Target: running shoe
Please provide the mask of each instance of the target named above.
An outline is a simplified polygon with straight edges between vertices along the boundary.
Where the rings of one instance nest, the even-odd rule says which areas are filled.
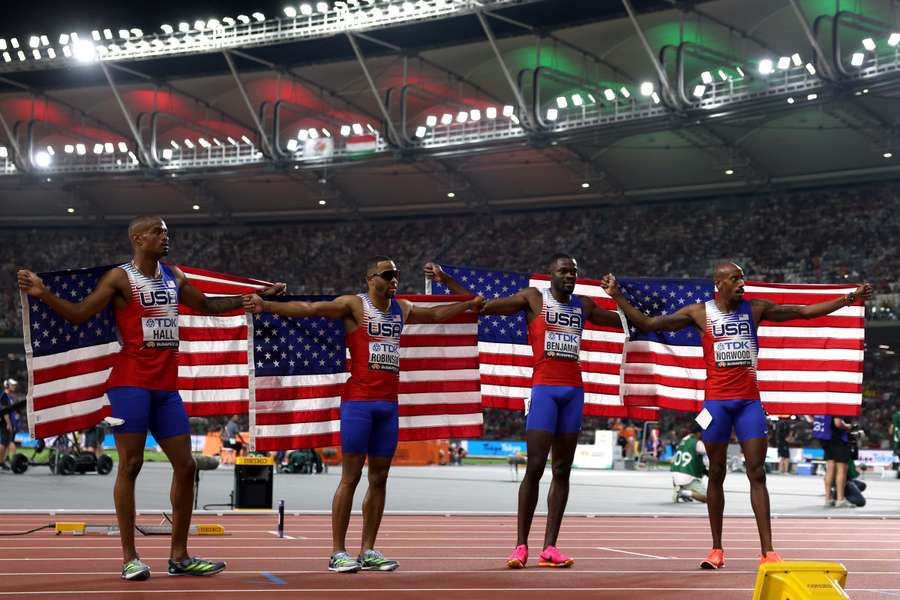
[[[680,500],[680,493],[679,488],[675,487],[673,489],[672,499],[673,503],[677,504]]]
[[[121,578],[127,580],[139,581],[149,579],[151,574],[149,566],[137,558],[123,564]]]
[[[856,508],[856,505],[852,504],[847,500],[845,499],[843,500],[834,504],[834,508]]]
[[[760,556],[759,563],[760,565],[768,563],[772,563],[783,562],[783,560],[777,552],[773,551],[768,551],[764,555]]]
[[[345,551],[339,551],[341,552],[336,552],[330,557],[328,569],[330,571],[341,573],[354,573],[360,570],[361,566],[359,562],[351,556]]]
[[[528,549],[527,545],[523,544],[517,546],[512,553],[507,559],[507,567],[511,569],[524,569],[528,559]]]
[[[168,575],[173,576],[191,575],[192,576],[211,576],[225,570],[226,566],[226,562],[210,561],[197,557],[190,557],[181,561],[168,560]]]
[[[381,553],[373,549],[368,549],[356,560],[360,565],[361,570],[368,571],[395,571],[399,566],[398,561],[385,558]]]
[[[700,568],[705,569],[718,569],[724,567],[725,563],[723,549],[713,548],[706,557],[700,564]]]
[[[832,500],[826,499],[824,504],[825,508],[831,508],[835,507],[835,500]]]
[[[572,566],[575,561],[571,558],[562,554],[555,546],[547,546],[539,556],[538,566],[541,567],[567,568]]]

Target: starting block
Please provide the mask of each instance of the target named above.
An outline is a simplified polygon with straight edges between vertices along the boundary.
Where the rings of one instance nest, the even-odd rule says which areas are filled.
[[[841,563],[815,562],[779,562],[760,565],[756,580],[753,600],[848,600],[849,597],[844,590],[847,577],[847,569]]]
[[[55,522],[54,527],[56,535],[67,533],[78,536],[89,534],[97,534],[111,536],[119,536],[119,529],[117,525],[91,525],[84,522]],[[219,524],[197,524],[190,527],[189,531],[190,535],[208,536],[225,534],[225,528]],[[172,528],[170,523],[158,525],[140,525],[136,526],[137,531],[143,535],[171,535]]]

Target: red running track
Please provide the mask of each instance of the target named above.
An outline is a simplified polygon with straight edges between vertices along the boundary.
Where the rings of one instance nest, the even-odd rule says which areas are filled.
[[[428,516],[385,516],[379,536],[379,550],[401,562],[400,570],[390,573],[333,574],[325,570],[331,549],[330,521],[327,516],[287,516],[285,540],[275,536],[273,515],[195,516],[195,522],[220,522],[226,527],[227,536],[191,538],[191,553],[228,562],[228,571],[210,578],[167,577],[168,538],[159,536],[138,537],[138,549],[155,574],[146,582],[123,582],[119,577],[121,562],[118,537],[55,535],[49,530],[21,537],[5,538],[0,551],[0,598],[70,598],[84,596],[107,599],[159,598],[158,594],[190,594],[191,600],[234,598],[338,598],[514,598],[703,599],[748,599],[752,594],[759,552],[754,520],[746,518],[725,519],[726,567],[719,571],[703,571],[696,568],[711,544],[705,518],[606,517],[602,518],[570,517],[564,521],[559,547],[577,560],[571,569],[537,569],[532,558],[526,570],[507,571],[504,560],[516,541],[514,517]],[[788,560],[841,561],[849,569],[848,592],[854,600],[900,598],[900,522],[876,519],[776,519],[773,524],[777,550]],[[0,532],[20,531],[59,520],[104,524],[113,523],[112,516],[0,515]],[[534,553],[538,553],[545,521],[537,517],[531,542]],[[361,518],[353,516],[347,543],[359,543]],[[158,517],[140,517],[141,523],[158,524]]]

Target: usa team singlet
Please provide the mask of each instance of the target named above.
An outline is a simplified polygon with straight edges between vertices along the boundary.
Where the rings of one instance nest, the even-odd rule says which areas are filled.
[[[742,300],[736,311],[729,313],[722,313],[713,300],[705,302],[706,318],[706,326],[702,339],[704,358],[707,375],[705,393],[705,400],[758,400],[760,396],[757,382],[756,371],[758,352],[758,342],[750,301]]]
[[[529,325],[528,334],[533,353],[533,366],[532,385],[569,386],[583,386],[579,360],[580,345],[584,323],[581,299],[573,294],[569,303],[561,303],[555,299],[548,288],[541,292],[543,301],[541,312]]]
[[[114,357],[113,368],[107,383],[108,387],[135,387],[158,390],[177,390],[179,333],[178,326],[178,284],[171,268],[159,262],[160,277],[146,277],[131,262],[118,266],[127,274],[131,289],[131,296],[125,307],[114,310],[122,350]]]
[[[380,400],[397,401],[400,365],[400,338],[403,327],[403,316],[400,304],[392,298],[387,311],[382,311],[375,307],[367,294],[358,294],[363,303],[363,320],[354,331],[346,335],[346,342],[351,358],[351,375],[344,388],[342,400]]]

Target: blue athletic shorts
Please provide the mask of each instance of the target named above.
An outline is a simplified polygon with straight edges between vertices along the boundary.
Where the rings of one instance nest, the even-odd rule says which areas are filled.
[[[760,400],[706,400],[702,407],[709,412],[712,417],[710,424],[702,433],[703,442],[726,443],[730,441],[733,429],[739,441],[743,442],[754,438],[767,437],[768,433],[766,415]]]
[[[537,385],[532,387],[526,422],[526,430],[537,429],[548,431],[557,434],[578,433],[581,429],[584,399],[584,391],[582,387],[574,386],[559,386]]]
[[[114,387],[107,390],[107,394],[111,407],[112,416],[124,420],[125,424],[112,428],[113,433],[143,433],[150,432],[158,440],[191,433],[188,418],[181,397],[177,391],[152,390],[135,387]]]
[[[392,457],[396,450],[399,434],[399,411],[397,402],[380,400],[374,401],[351,400],[342,402],[340,410],[341,422],[341,440],[342,452],[346,454],[366,454],[379,457]]]

